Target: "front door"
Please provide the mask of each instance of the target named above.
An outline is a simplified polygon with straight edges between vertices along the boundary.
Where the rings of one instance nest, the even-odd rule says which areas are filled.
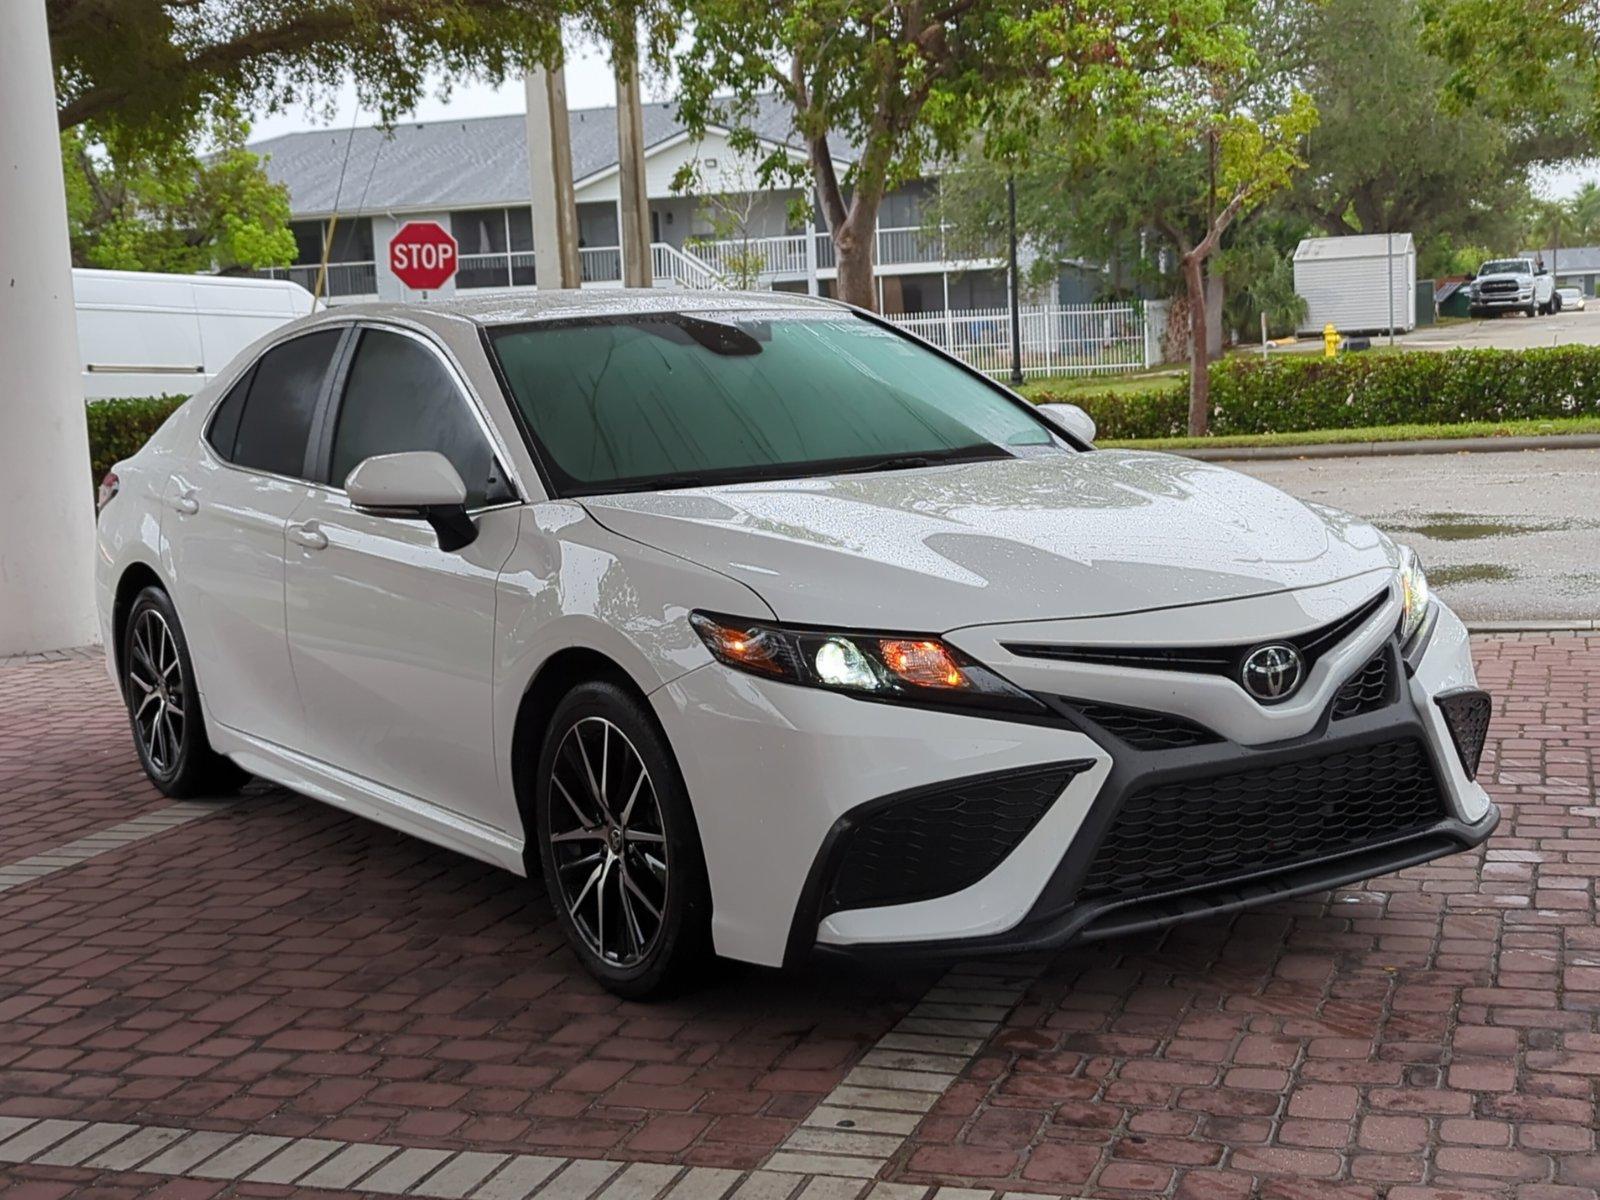
[[[302,749],[324,763],[499,831],[515,830],[516,814],[502,811],[492,711],[496,579],[515,544],[520,513],[475,410],[438,350],[416,334],[368,326],[360,330],[334,416],[324,488],[314,489],[289,518],[285,593],[290,660],[306,717]],[[427,521],[366,513],[352,506],[341,485],[352,469],[369,455],[432,449],[446,455],[464,479],[477,530],[475,542],[447,553]]]

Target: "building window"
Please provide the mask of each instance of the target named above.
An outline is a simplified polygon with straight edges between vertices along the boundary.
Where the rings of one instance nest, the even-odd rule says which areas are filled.
[[[449,214],[452,233],[457,239],[459,254],[456,286],[462,289],[534,285],[531,207],[456,210]]]
[[[374,259],[374,243],[371,219],[367,217],[340,218],[335,225],[328,257],[329,263],[371,263]],[[289,224],[297,245],[296,263],[302,265],[320,265],[329,221],[294,221]]]

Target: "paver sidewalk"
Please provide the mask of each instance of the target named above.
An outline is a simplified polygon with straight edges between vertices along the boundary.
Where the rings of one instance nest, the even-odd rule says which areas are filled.
[[[1476,640],[1481,676],[1499,699],[1483,776],[1506,818],[1485,850],[1339,892],[1000,969],[1016,988],[960,999],[972,1029],[958,1037],[938,972],[816,967],[787,975],[728,965],[699,993],[657,1006],[622,1003],[591,984],[565,950],[546,904],[523,881],[276,789],[258,787],[237,803],[175,814],[140,778],[115,694],[99,664],[82,660],[0,667],[0,718],[25,735],[0,747],[0,884],[20,861],[45,866],[0,889],[0,1196],[119,1196],[423,1191],[494,1194],[521,1186],[567,1200],[700,1200],[729,1193],[747,1200],[923,1200],[934,1186],[968,1186],[1012,1195],[1596,1200],[1595,1090],[1600,1071],[1600,935],[1594,921],[1600,823],[1593,787],[1600,742],[1600,638],[1523,635]],[[871,1121],[832,1111],[841,1096],[874,1108]],[[45,1143],[7,1156],[8,1137]]]

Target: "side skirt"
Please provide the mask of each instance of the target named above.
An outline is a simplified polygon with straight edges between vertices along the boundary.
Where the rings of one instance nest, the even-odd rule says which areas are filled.
[[[377,783],[272,742],[211,721],[209,728],[214,747],[251,773],[351,813],[431,843],[525,876],[523,839],[414,796]]]

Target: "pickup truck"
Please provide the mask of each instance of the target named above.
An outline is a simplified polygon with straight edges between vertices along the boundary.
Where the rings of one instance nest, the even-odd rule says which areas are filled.
[[[1562,301],[1556,292],[1553,278],[1546,269],[1539,267],[1529,257],[1486,261],[1469,284],[1469,311],[1474,318],[1509,311],[1520,311],[1531,317],[1537,314],[1551,314],[1560,310]]]

